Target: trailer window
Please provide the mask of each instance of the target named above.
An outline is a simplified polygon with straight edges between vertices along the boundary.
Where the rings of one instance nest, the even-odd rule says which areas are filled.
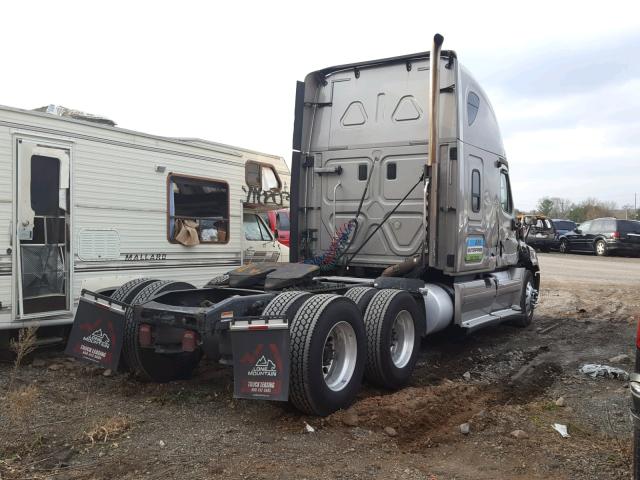
[[[246,184],[250,187],[257,188],[264,191],[278,190],[282,187],[278,176],[273,166],[250,161],[246,163],[245,170],[245,178]]]
[[[480,99],[479,99],[478,95],[473,92],[469,92],[468,95],[467,103],[468,121],[468,125],[471,126],[474,122],[476,118],[479,108]]]
[[[475,169],[472,171],[471,188],[471,204],[473,212],[479,212],[481,203],[481,187],[480,174],[479,170]]]
[[[193,245],[200,243],[227,243],[229,228],[229,187],[227,183],[222,181],[170,174],[168,180],[168,230],[169,242]]]
[[[501,171],[500,195],[502,208],[506,213],[512,213],[512,203],[510,187],[508,175],[505,171]]]

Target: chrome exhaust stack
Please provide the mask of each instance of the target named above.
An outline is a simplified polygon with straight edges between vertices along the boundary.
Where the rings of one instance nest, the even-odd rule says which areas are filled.
[[[437,232],[438,184],[439,124],[440,74],[439,70],[441,49],[444,39],[442,35],[436,34],[433,39],[433,43],[430,55],[430,88],[428,117],[429,125],[427,169],[428,175],[425,180],[425,220],[427,227],[426,231],[427,235],[426,242],[428,249],[428,258],[427,265],[435,268],[437,260],[436,252]]]

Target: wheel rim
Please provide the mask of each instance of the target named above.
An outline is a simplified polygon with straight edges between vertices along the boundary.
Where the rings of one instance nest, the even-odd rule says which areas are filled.
[[[408,364],[413,352],[415,337],[415,331],[413,319],[410,313],[406,310],[402,310],[396,317],[393,323],[391,331],[391,341],[390,348],[391,358],[394,364],[398,368],[403,368]]]
[[[601,241],[599,242],[597,242],[596,247],[597,252],[599,255],[603,255],[605,250],[605,247],[603,242]]]
[[[528,317],[532,316],[533,312],[533,298],[534,288],[532,283],[528,282],[526,287],[525,294],[525,305],[526,313],[527,317]]]
[[[560,245],[560,251],[565,254],[567,247],[566,241],[562,241]]]
[[[355,369],[357,356],[357,343],[355,331],[351,325],[344,320],[335,324],[326,337],[323,350],[322,365],[322,373],[327,387],[334,391],[339,391],[346,387],[353,375]]]

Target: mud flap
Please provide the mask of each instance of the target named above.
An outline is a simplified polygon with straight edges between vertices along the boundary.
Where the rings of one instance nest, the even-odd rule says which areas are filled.
[[[239,319],[233,321],[230,326],[233,354],[234,384],[234,397],[239,398],[284,401],[288,400],[290,364],[288,323],[286,319]]]
[[[124,316],[127,305],[113,300],[108,297],[88,291],[83,290],[75,316],[65,353],[69,355],[115,371],[118,366],[123,343],[124,329]]]

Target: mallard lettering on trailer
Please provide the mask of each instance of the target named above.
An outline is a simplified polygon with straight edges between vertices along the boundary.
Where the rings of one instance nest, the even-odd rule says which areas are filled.
[[[167,259],[167,253],[136,253],[134,254],[125,254],[125,261],[137,261],[141,262],[148,261],[163,261]]]

